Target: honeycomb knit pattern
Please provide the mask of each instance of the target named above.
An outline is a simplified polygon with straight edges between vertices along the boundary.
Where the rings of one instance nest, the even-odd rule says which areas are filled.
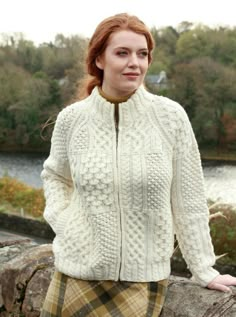
[[[176,234],[183,255],[196,281],[205,286],[219,274],[213,267],[215,258],[208,225],[209,215],[204,188],[204,182],[199,151],[189,120],[183,108],[175,102],[167,98],[151,94],[141,86],[128,100],[119,104],[119,125],[117,134],[114,116],[114,105],[102,97],[96,87],[86,99],[68,106],[59,113],[52,136],[50,154],[46,161],[41,175],[43,182],[46,201],[44,216],[56,234],[53,244],[56,268],[61,272],[73,277],[89,280],[122,280],[138,282],[158,281],[167,278],[170,273],[170,259],[173,252],[174,234]]]

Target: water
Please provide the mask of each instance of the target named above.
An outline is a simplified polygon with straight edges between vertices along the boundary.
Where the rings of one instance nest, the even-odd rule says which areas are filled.
[[[16,154],[0,153],[0,176],[7,174],[12,177],[16,178],[28,184],[37,188],[42,187],[42,182],[40,178],[40,174],[42,170],[43,163],[47,156],[46,155],[32,154]],[[232,165],[216,165],[212,165],[206,164],[203,169],[205,180],[205,184],[207,197],[214,201],[219,199],[222,202],[236,205],[236,166]]]
[[[208,197],[214,201],[218,200],[224,202],[236,205],[236,165],[226,165],[221,164],[216,166],[205,166],[203,170],[204,172],[206,192]]]
[[[13,177],[22,181],[27,184],[37,188],[42,188],[42,182],[40,176],[42,169],[43,163],[47,156],[46,155],[32,154],[28,154],[18,153],[16,154],[0,153],[0,176],[7,175]]]

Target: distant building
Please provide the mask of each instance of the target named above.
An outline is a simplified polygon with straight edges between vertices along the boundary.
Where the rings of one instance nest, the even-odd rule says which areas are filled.
[[[167,76],[165,71],[161,71],[159,74],[155,75],[147,75],[145,79],[147,86],[154,88],[159,88],[163,89],[168,88],[168,81]]]

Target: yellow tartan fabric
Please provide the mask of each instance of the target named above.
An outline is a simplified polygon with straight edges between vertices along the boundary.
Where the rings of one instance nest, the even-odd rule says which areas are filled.
[[[40,317],[116,317],[158,317],[162,309],[164,303],[168,281],[167,279],[156,282],[147,282],[143,283],[139,282],[113,281],[88,281],[72,278],[59,272],[55,272],[49,287]]]

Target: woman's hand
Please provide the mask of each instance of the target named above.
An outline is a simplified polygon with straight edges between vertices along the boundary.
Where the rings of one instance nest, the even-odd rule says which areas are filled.
[[[231,289],[227,286],[236,286],[236,278],[230,275],[219,275],[211,281],[207,286],[210,289],[217,290],[225,292],[231,292]]]

